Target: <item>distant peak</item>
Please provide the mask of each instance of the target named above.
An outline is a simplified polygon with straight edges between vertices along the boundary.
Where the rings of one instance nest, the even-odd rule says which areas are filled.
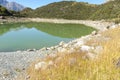
[[[6,0],[0,0],[0,5],[4,6],[5,7],[10,10],[19,11],[23,10],[25,7],[22,5],[18,3],[14,2],[9,2]]]

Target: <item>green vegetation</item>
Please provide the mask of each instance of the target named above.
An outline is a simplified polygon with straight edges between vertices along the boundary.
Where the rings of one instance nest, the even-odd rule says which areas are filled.
[[[21,23],[15,23],[13,24],[0,24],[0,36],[12,30],[19,30],[21,25]]]
[[[73,19],[88,19],[88,18],[94,11],[96,5],[90,5],[87,3],[80,2],[66,1],[61,1],[63,2],[58,2],[50,4],[49,4],[46,6],[45,6],[38,8],[35,10],[31,12],[31,10],[27,12],[29,13],[27,14],[26,15],[30,17],[34,17],[49,18],[58,18]]]
[[[120,2],[119,0],[114,0],[116,1],[110,1],[104,4],[100,5],[99,6],[97,10],[98,11],[95,11],[93,15],[90,16],[90,19],[99,19],[97,20],[106,19],[118,19],[119,18],[120,20],[120,4],[119,6]]]
[[[86,20],[90,19],[91,20],[99,20],[103,19],[112,20],[118,22],[120,21],[119,18],[120,20],[120,1],[118,0],[113,0],[115,1],[110,1],[106,3],[100,5],[90,4],[83,2],[67,1],[58,2],[52,3],[42,7],[36,8],[38,9],[33,10],[29,8],[26,9],[20,12],[22,16],[23,14],[27,17],[33,17],[48,18],[56,18],[71,19]]]
[[[11,11],[13,10],[8,10],[4,7],[0,5],[0,16],[11,16],[18,17],[22,17],[24,16],[19,13],[21,12]]]
[[[32,16],[27,14],[30,14],[33,10],[30,8],[26,8],[20,12],[20,16],[21,15],[25,17]]]
[[[5,8],[0,5],[0,16],[8,16],[12,14]]]
[[[15,23],[13,24],[6,24],[0,25],[0,35],[1,35],[10,31],[11,30],[18,30],[22,28],[20,27],[21,25],[27,28],[36,28],[36,29],[49,34],[55,36],[65,38],[76,38],[89,34],[93,31],[96,30],[91,27],[80,24],[62,24],[48,23]],[[5,27],[8,26],[10,27]]]
[[[55,24],[57,25],[53,24],[47,24],[50,25],[45,27],[45,26],[38,27],[41,31],[46,32],[55,36],[59,36],[64,38],[68,37],[66,38],[76,38],[89,34],[94,30],[96,30],[90,27],[84,26],[86,25],[74,24]],[[74,34],[71,34],[72,33]]]
[[[41,24],[34,25],[37,29],[52,35],[61,37],[66,38],[76,38],[89,34],[94,30],[96,29],[91,28],[91,27],[80,24],[62,24],[48,23],[39,23]]]

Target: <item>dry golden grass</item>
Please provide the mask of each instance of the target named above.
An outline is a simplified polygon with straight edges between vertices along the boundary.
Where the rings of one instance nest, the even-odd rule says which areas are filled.
[[[85,53],[80,53],[66,54],[61,56],[63,57],[59,57],[62,55],[58,55],[57,57],[53,58],[47,58],[43,60],[46,61],[52,60],[54,63],[55,64],[51,66],[45,70],[35,70],[34,67],[34,63],[28,70],[28,74],[30,75],[30,79],[28,80],[120,80],[120,66],[119,69],[116,65],[118,60],[119,57],[120,59],[120,28],[115,28],[117,29],[110,30],[103,33],[102,34],[103,36],[107,36],[111,38],[110,40],[105,42],[99,43],[100,44],[104,47],[104,50],[100,53],[98,58],[94,60],[90,60],[86,58],[85,57]],[[73,62],[74,63],[70,63],[70,59],[74,59]],[[60,53],[63,54],[65,53]],[[60,60],[57,60],[58,59]]]

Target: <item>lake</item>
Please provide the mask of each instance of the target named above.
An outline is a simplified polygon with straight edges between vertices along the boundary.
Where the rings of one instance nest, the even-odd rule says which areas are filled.
[[[78,38],[85,35],[90,34],[94,29],[90,27],[80,24],[65,24],[49,23],[34,23],[30,22],[28,23],[14,23],[4,24],[0,24],[0,52],[8,52],[20,50],[35,49],[33,48],[38,49],[39,49],[43,47],[48,47],[56,45],[60,42],[62,41],[67,42],[76,38]]]

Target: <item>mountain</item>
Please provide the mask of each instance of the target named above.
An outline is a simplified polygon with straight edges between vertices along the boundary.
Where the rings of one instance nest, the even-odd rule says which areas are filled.
[[[112,19],[119,18],[120,20],[120,1],[118,0],[109,0],[108,2],[100,5],[99,6],[95,12],[93,12],[95,13],[91,15],[90,19]]]
[[[94,20],[99,20],[104,19],[105,21],[105,19],[109,20],[110,18],[110,20],[115,19],[120,21],[120,1],[118,0],[110,0],[102,4],[97,5],[93,4],[91,4],[83,2],[67,1],[56,2],[49,4],[45,6],[40,7],[34,10],[29,9],[25,10],[22,10],[24,11],[20,13],[24,13],[27,17],[33,17],[48,18],[58,18],[67,19],[71,19],[86,20],[86,19],[89,20],[87,19]]]
[[[28,7],[26,8],[21,11],[20,10],[20,14],[24,16],[24,17],[28,17],[28,13],[29,14],[33,12],[33,9],[32,9]]]
[[[15,2],[10,2],[6,5],[7,9],[16,11],[20,11],[24,9],[25,7]]]
[[[0,16],[7,16],[12,15],[5,7],[0,6]]]
[[[2,5],[2,6],[7,4],[9,2],[5,0],[0,0],[0,5]]]
[[[86,19],[94,12],[95,8],[96,5],[94,5],[82,2],[67,1],[61,1],[63,2],[58,2],[52,3],[42,7],[40,7],[36,9],[32,12],[28,12],[28,15],[34,17],[49,18],[58,18],[73,19]]]
[[[6,0],[0,0],[0,5],[1,5],[5,7],[9,10],[20,11],[24,9],[25,7],[15,2],[9,2]]]

